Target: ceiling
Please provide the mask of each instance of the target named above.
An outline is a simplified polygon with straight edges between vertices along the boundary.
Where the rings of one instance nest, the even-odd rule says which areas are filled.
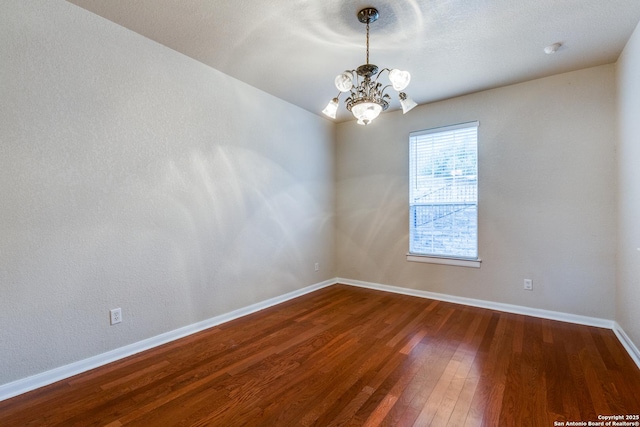
[[[370,62],[382,68],[397,68],[410,71],[413,78],[405,93],[421,104],[564,72],[615,62],[640,19],[640,0],[253,0],[67,0],[77,5],[247,83],[316,114],[338,93],[333,82],[336,75],[365,63],[365,26],[357,20],[356,13],[364,7],[374,6],[380,11],[380,19],[371,25]],[[544,47],[556,42],[563,44],[556,54],[544,54]],[[337,121],[352,119],[351,114],[341,105]],[[395,98],[390,109],[400,108]]]

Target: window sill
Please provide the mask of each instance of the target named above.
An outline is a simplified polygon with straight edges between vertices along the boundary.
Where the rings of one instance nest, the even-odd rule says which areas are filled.
[[[420,255],[408,253],[407,256],[407,261],[412,262],[417,262],[437,264],[457,266],[475,268],[480,268],[482,262],[479,258],[475,260],[471,259],[449,258]]]

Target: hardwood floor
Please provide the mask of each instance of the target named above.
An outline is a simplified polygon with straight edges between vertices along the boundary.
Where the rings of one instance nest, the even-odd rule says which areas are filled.
[[[598,415],[640,415],[640,372],[612,331],[341,285],[335,285],[262,311],[0,403],[0,426],[317,426],[553,426],[568,421],[599,421]]]

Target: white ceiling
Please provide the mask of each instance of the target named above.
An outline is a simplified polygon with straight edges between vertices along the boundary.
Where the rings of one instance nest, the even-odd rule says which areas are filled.
[[[420,104],[568,71],[615,62],[640,19],[640,0],[243,0],[68,0],[73,3],[269,93],[318,114],[337,93],[333,81],[336,75],[365,63],[365,26],[357,20],[356,13],[364,7],[375,6],[380,12],[380,19],[371,25],[370,62],[382,68],[397,68],[410,71],[413,79],[405,92]],[[556,54],[546,55],[542,49],[556,41],[564,44]],[[341,105],[338,121],[347,120],[351,115]],[[391,108],[399,108],[395,100]]]

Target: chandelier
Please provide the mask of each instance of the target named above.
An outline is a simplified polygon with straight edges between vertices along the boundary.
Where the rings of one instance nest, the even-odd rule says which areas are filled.
[[[349,97],[345,100],[346,108],[355,116],[359,125],[367,125],[377,117],[383,111],[389,107],[390,95],[384,92],[390,87],[399,92],[399,98],[404,114],[414,108],[417,104],[402,91],[407,87],[410,81],[410,72],[385,68],[379,71],[377,66],[369,63],[369,25],[380,17],[376,8],[365,8],[358,12],[358,20],[366,25],[366,64],[360,66],[354,70],[347,70],[335,78],[335,86],[340,91],[338,95],[332,99],[322,112],[335,120],[339,102],[339,97],[342,92],[350,92]],[[390,84],[384,85],[377,80],[386,70]]]

